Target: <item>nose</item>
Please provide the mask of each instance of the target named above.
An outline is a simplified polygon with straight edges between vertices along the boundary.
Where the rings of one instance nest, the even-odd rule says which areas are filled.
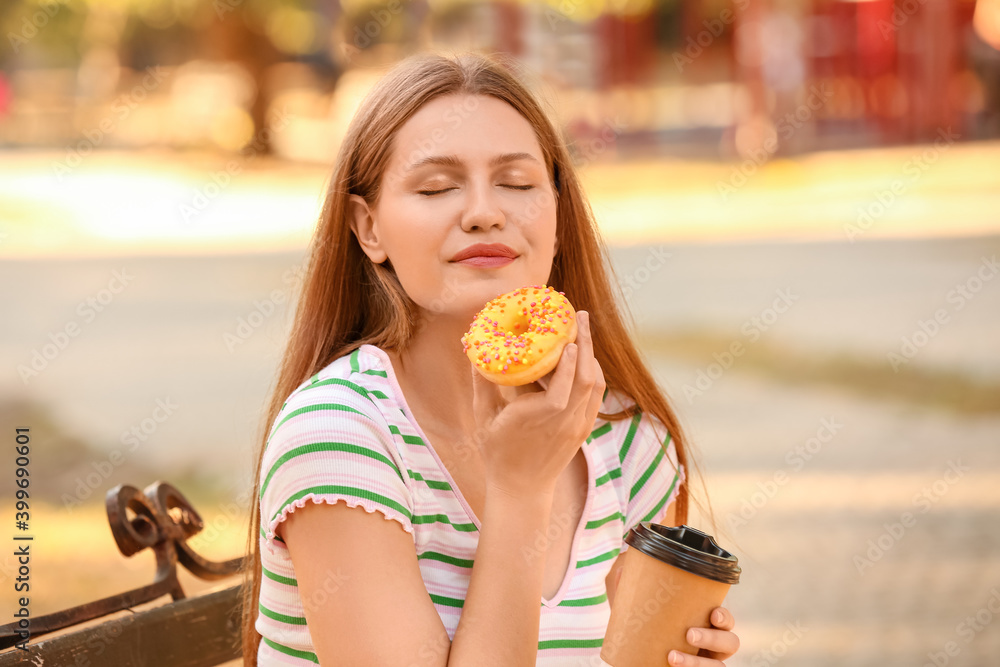
[[[464,231],[487,230],[492,227],[503,228],[506,221],[506,214],[499,206],[493,187],[489,182],[480,184],[472,184],[468,189],[468,198],[462,216],[462,227]]]

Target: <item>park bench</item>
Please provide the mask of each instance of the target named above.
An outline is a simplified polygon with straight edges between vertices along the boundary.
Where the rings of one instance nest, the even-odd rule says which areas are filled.
[[[106,507],[112,533],[120,551],[127,557],[148,548],[153,550],[157,563],[154,583],[65,610],[30,619],[26,651],[16,647],[26,639],[19,621],[0,626],[0,666],[33,665],[50,667],[212,667],[240,657],[241,581],[230,587],[192,598],[186,597],[178,579],[177,563],[204,580],[221,580],[241,573],[242,557],[222,562],[209,561],[193,551],[186,541],[205,526],[201,518],[179,491],[169,484],[158,480],[142,491],[130,485],[119,485],[107,492]],[[169,595],[173,601],[97,624],[87,623]],[[67,632],[39,641],[37,637],[61,630]]]

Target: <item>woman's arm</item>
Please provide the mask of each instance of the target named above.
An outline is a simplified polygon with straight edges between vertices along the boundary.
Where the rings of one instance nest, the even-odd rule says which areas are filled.
[[[445,628],[423,583],[411,535],[396,521],[387,520],[382,513],[372,513],[339,502],[333,505],[310,503],[290,513],[276,531],[283,538],[290,553],[309,631],[321,667],[399,667],[403,666],[440,667],[447,665],[449,640]]]
[[[536,661],[545,558],[524,558],[539,531],[543,533],[548,525],[553,495],[545,493],[517,498],[487,491],[483,525],[467,595],[453,644],[450,639],[425,587],[411,538],[396,521],[339,503],[334,506],[310,503],[292,512],[280,527],[291,555],[310,633],[322,667],[398,667],[533,666]]]
[[[548,527],[553,497],[550,492],[514,497],[499,491],[488,491],[486,495],[482,530],[465,605],[454,639],[449,666],[477,665],[504,667],[532,667],[536,665],[545,557],[526,558],[525,553],[531,553],[538,534],[545,534]]]

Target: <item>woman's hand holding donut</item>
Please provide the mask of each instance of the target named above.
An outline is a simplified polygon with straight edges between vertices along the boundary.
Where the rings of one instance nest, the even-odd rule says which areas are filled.
[[[512,400],[506,400],[499,386],[487,380],[470,365],[473,376],[473,402],[478,434],[485,434],[476,438],[483,460],[488,490],[500,491],[515,496],[536,493],[553,493],[559,477],[590,433],[600,407],[606,385],[602,370],[594,355],[588,312],[577,311],[578,333],[576,343],[564,346],[559,362],[543,390],[521,393]]]

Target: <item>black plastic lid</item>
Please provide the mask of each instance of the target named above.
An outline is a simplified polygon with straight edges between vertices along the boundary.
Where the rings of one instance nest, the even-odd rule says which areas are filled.
[[[675,527],[665,526],[648,522],[642,522],[630,530],[625,538],[625,542],[631,546],[652,557],[694,574],[723,583],[738,584],[741,571],[737,558],[717,545],[713,537],[686,525]]]

